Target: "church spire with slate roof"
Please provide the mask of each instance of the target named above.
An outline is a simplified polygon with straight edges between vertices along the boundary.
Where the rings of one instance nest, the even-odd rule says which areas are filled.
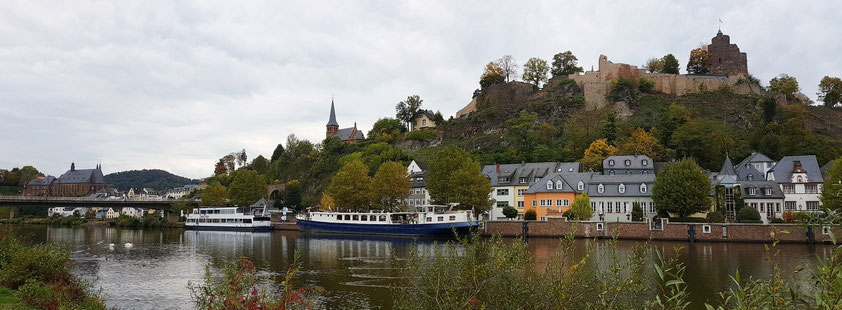
[[[338,123],[336,120],[334,101],[332,97],[331,104],[329,120],[326,126],[326,137],[328,138],[334,135],[338,131],[339,127]]]
[[[726,158],[720,171],[720,175],[736,175],[733,164],[732,163],[727,152],[726,153]]]

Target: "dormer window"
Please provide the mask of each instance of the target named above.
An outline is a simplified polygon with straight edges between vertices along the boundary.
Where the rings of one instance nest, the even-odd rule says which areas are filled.
[[[612,171],[609,171],[609,175],[615,175],[615,171],[614,170],[610,170]]]
[[[629,166],[631,165],[631,161],[628,159],[627,158],[624,162],[625,166]]]
[[[631,170],[626,170],[625,173],[627,175],[631,175],[632,174]]]
[[[646,184],[644,183],[640,185],[640,192],[642,193],[646,193],[648,189]]]
[[[753,181],[753,176],[752,174],[748,174],[746,178],[747,178],[748,181]]]
[[[648,160],[644,159],[641,161],[642,165],[643,166],[647,166],[648,164]]]
[[[536,178],[538,177],[534,178],[534,182],[538,182],[540,179],[541,178]]]
[[[613,166],[614,164],[614,160],[612,159],[608,161],[609,166]]]
[[[522,178],[519,178],[519,183],[523,184],[527,183],[527,181],[528,179],[524,177],[520,177]]]
[[[803,179],[802,176],[798,176],[797,179],[797,183],[803,183]]]
[[[626,189],[624,184],[620,184],[619,187],[619,193],[625,193],[625,189]]]
[[[553,185],[552,181],[548,181],[546,185],[546,188],[549,189],[553,189]]]
[[[498,183],[509,183],[510,181],[511,180],[507,177],[501,177],[499,178],[498,179]]]
[[[753,188],[749,188],[749,195],[756,195],[756,188],[755,188],[751,187]]]
[[[579,191],[585,190],[584,189],[584,183],[583,181],[579,181],[577,187]]]
[[[558,180],[556,182],[556,189],[561,190],[563,188],[563,184],[562,181]]]
[[[767,187],[768,188],[763,189],[765,190],[765,195],[769,196],[772,195],[772,189]]]
[[[598,187],[598,191],[599,193],[603,193],[604,191],[604,186],[603,184],[599,184]]]

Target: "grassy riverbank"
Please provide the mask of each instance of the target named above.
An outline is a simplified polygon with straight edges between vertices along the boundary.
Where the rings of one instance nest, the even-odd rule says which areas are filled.
[[[26,304],[25,302],[15,295],[16,291],[14,291],[6,287],[0,287],[0,310],[15,309],[25,310],[32,309],[36,309]]]

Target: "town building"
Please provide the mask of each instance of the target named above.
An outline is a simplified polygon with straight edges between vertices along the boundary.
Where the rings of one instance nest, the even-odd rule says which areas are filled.
[[[783,219],[783,206],[785,197],[783,193],[776,183],[772,181],[761,180],[759,181],[742,181],[738,184],[741,191],[741,197],[744,203],[744,207],[748,207],[756,209],[760,215],[763,223],[768,224],[774,218]]]
[[[593,175],[593,172],[583,173],[567,173],[553,172],[540,179],[529,187],[524,194],[524,199],[526,203],[525,211],[534,210],[539,220],[544,220],[549,217],[561,217],[564,213],[568,211],[575,199],[587,191],[588,183]]]
[[[489,178],[492,189],[490,197],[496,201],[490,212],[490,219],[506,219],[502,212],[504,207],[509,206],[517,207],[520,219],[525,211],[525,194],[528,189],[542,178],[552,173],[577,173],[581,171],[581,164],[577,162],[541,162],[537,163],[505,164],[487,165],[483,167],[482,173]]]
[[[817,159],[813,154],[806,156],[787,156],[778,161],[766,174],[766,179],[777,183],[785,196],[784,205],[784,211],[802,211],[815,212],[820,210],[820,197],[824,180],[821,174]]]
[[[413,160],[407,167],[407,172],[410,176],[410,184],[411,182],[410,194],[407,199],[406,204],[409,206],[419,206],[430,205],[432,202],[429,193],[426,188],[426,181],[425,179],[427,170],[425,165],[419,163]]]
[[[144,210],[141,208],[128,207],[124,207],[120,212],[121,215],[124,215],[135,218],[142,218],[144,215]]]
[[[101,169],[101,165],[98,164],[95,169],[76,169],[75,163],[71,163],[70,169],[59,177],[55,178],[51,176],[31,180],[25,187],[23,191],[23,195],[28,196],[48,196],[77,197],[88,196],[111,186],[105,182]]]
[[[357,125],[355,122],[353,127],[344,128],[340,129],[336,117],[335,109],[333,100],[331,100],[331,106],[330,111],[329,120],[326,126],[326,138],[337,137],[344,142],[349,143],[355,143],[360,141],[365,140],[364,134],[359,130],[357,129]]]
[[[105,218],[108,219],[114,219],[119,217],[120,213],[113,208],[109,208],[105,213]]]
[[[65,217],[77,215],[81,217],[85,217],[88,208],[80,207],[72,208],[74,207],[54,207],[48,209],[48,216],[53,217],[51,216],[56,216]]]
[[[616,155],[614,156],[610,156],[603,160],[603,174],[610,175],[620,175],[643,174],[655,174],[654,161],[646,155]]]
[[[583,181],[590,200],[593,213],[592,221],[625,222],[632,220],[632,210],[635,203],[639,205],[643,213],[643,218],[653,218],[657,213],[654,203],[651,197],[651,191],[654,185],[655,174],[644,174],[604,175],[593,175],[589,181]]]
[[[189,195],[192,191],[196,189],[196,185],[185,185],[180,187],[176,187],[168,191],[164,196],[165,199],[172,200],[177,200]]]
[[[765,155],[760,153],[754,152],[734,167],[736,173],[739,180],[753,181],[756,180],[765,180],[766,173],[775,166],[776,162]]]
[[[411,131],[433,128],[436,128],[435,115],[431,110],[420,110],[417,116],[413,120],[411,124]]]
[[[148,190],[144,188],[130,188],[126,195],[127,199],[130,200],[148,200],[148,197],[150,194]]]

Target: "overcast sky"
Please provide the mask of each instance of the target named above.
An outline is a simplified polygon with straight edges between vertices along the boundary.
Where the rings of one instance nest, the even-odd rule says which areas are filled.
[[[798,78],[803,92],[815,101],[818,81],[825,75],[842,76],[842,2],[750,2],[718,1],[706,3],[621,1],[614,3],[598,1],[576,4],[548,1],[542,4],[484,1],[363,2],[269,1],[197,1],[193,3],[170,1],[3,1],[0,13],[0,169],[31,165],[48,174],[61,175],[74,160],[79,168],[92,168],[100,160],[105,173],[134,169],[156,168],[193,178],[210,176],[216,158],[245,147],[250,159],[261,153],[268,158],[275,146],[292,133],[315,142],[323,140],[331,96],[335,97],[339,127],[357,126],[367,132],[378,118],[394,116],[394,105],[411,94],[421,95],[425,108],[441,111],[447,118],[469,102],[485,63],[510,53],[522,64],[531,56],[550,60],[555,53],[571,50],[588,71],[603,53],[612,61],[640,65],[648,58],[673,53],[680,60],[682,74],[691,49],[710,41],[722,19],[722,29],[748,56],[748,70],[764,82],[785,72]]]

